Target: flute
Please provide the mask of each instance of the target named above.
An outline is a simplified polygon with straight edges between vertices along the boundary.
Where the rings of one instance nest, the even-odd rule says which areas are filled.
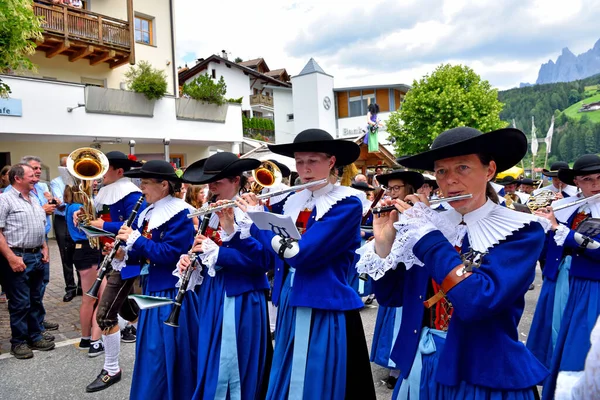
[[[471,194],[464,194],[466,195],[461,195],[440,199],[431,200],[430,205],[436,205],[445,202],[450,202],[463,200],[472,198],[474,196]],[[376,215],[393,211],[397,210],[394,204],[389,206],[383,206],[377,207],[372,210],[372,213]]]

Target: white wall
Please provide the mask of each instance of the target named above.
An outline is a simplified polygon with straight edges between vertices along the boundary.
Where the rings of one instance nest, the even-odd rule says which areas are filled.
[[[317,81],[316,107],[318,111],[319,121],[318,127],[326,131],[335,137],[336,131],[336,122],[335,99],[333,89],[333,77],[318,73],[315,74]],[[323,106],[324,98],[329,96],[331,107],[328,110]]]
[[[200,74],[208,73],[210,76],[212,69],[216,69],[216,77],[215,82],[219,82],[218,81],[222,75],[227,86],[226,97],[236,99],[243,96],[242,105],[242,110],[250,110],[249,93],[250,95],[250,85],[249,76],[245,75],[240,69],[233,67],[229,68],[223,63],[218,63],[210,62],[207,69]]]
[[[241,109],[239,105],[229,104],[225,123],[180,120],[176,120],[176,106],[174,97],[166,97],[156,102],[154,108],[154,118],[86,113],[84,106],[67,113],[67,107],[73,107],[80,103],[84,103],[84,86],[80,84],[59,83],[32,79],[2,76],[2,80],[12,88],[12,98],[22,99],[23,117],[0,117],[0,133],[11,133],[100,137],[127,137],[135,139],[161,139],[167,137],[176,140],[184,140],[198,142],[207,145],[242,141],[242,130]]]
[[[319,128],[325,130],[334,136],[336,132],[335,119],[335,100],[333,94],[333,78],[319,73],[314,73],[306,75],[298,76],[292,78],[295,127],[296,134],[306,129],[313,128]],[[326,95],[331,99],[331,106],[329,110],[325,110],[323,106],[323,100]]]
[[[288,122],[287,114],[294,114],[294,107],[292,90],[288,88],[273,88],[274,108],[275,140],[277,144],[289,143],[293,142],[295,135],[295,121],[296,116],[294,116],[294,120]]]

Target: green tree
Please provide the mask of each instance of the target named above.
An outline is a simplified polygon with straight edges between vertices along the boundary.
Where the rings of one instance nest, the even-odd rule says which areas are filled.
[[[219,105],[225,104],[226,100],[225,96],[227,87],[222,75],[216,84],[208,73],[203,75],[200,75],[189,83],[184,84],[183,89],[183,94],[197,100]]]
[[[473,70],[466,66],[445,64],[438,67],[431,75],[427,75],[419,81],[414,81],[412,89],[408,91],[400,110],[391,113],[386,123],[388,132],[396,139],[396,149],[398,155],[408,155],[417,153],[428,149],[435,137],[445,130],[460,126],[467,126],[479,129],[484,132],[490,131],[504,127],[506,123],[500,120],[499,114],[503,106],[498,100],[498,94],[496,90],[492,89],[488,81],[483,81]]]
[[[35,42],[29,39],[42,39],[42,35],[41,18],[35,15],[32,8],[32,2],[29,0],[2,0],[0,3],[0,73],[17,72],[24,70],[34,70],[35,66],[27,57],[35,52]],[[9,86],[0,79],[0,97],[7,97],[11,92]]]

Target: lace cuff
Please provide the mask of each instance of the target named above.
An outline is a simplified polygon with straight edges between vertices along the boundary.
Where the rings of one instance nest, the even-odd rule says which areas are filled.
[[[129,253],[125,252],[123,259],[120,260],[115,257],[111,262],[111,266],[114,271],[120,271],[126,266],[126,262],[128,259],[128,254]]]
[[[214,277],[216,273],[215,266],[218,258],[219,250],[219,246],[215,242],[210,239],[205,239],[202,243],[202,250],[203,252],[199,254],[202,264],[207,267],[209,276]]]
[[[355,267],[359,274],[365,273],[372,277],[375,281],[384,276],[389,268],[386,269],[386,265],[383,259],[375,253],[374,245],[374,241],[370,241],[355,251],[361,256]]]
[[[219,230],[219,234],[222,242],[224,243],[230,241],[236,234],[236,233],[240,231],[240,229],[238,225],[236,224],[234,224],[234,231],[230,234],[228,234],[225,230],[221,229]]]
[[[139,231],[135,230],[133,230],[126,242],[126,246],[125,251],[128,252],[132,250],[132,247],[133,245],[141,235],[141,234]]]
[[[566,240],[566,239],[570,232],[570,229],[564,225],[560,224],[559,225],[557,229],[556,228],[554,239],[555,243],[559,246],[563,246]]]
[[[197,286],[201,285],[203,281],[203,278],[201,274],[202,270],[202,265],[194,261],[190,267],[191,268],[195,263],[196,268],[191,274],[189,282],[188,281],[187,291],[192,290]],[[172,273],[172,275],[177,277],[178,281],[175,286],[180,289],[183,277],[179,270],[180,262],[179,260],[176,268]],[[180,255],[180,260],[187,255],[188,254]]]

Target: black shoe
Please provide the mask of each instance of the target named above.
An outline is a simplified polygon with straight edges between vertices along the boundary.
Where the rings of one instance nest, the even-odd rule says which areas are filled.
[[[93,343],[92,342],[90,347],[89,348],[88,356],[92,358],[104,354],[105,350],[102,341],[97,341]]]
[[[530,290],[534,290],[535,287],[534,284],[530,284],[529,288],[527,289]]]
[[[392,376],[389,376],[386,383],[386,387],[389,389],[394,389],[395,386],[397,382],[397,378]]]
[[[86,387],[86,392],[90,393],[91,392],[95,392],[103,390],[120,381],[121,379],[121,370],[115,376],[110,376],[107,371],[103,369],[94,381]]]
[[[78,287],[76,293],[77,296],[82,296],[83,294],[82,288],[80,287]]]
[[[29,345],[30,349],[34,350],[45,351],[53,350],[55,348],[55,344],[53,341],[49,341],[43,338],[39,340],[30,344]]]
[[[45,320],[43,322],[43,326],[45,330],[49,330],[50,331],[54,330],[58,330],[60,324]]]
[[[19,343],[21,344],[12,345],[11,347],[10,354],[14,355],[16,359],[28,359],[33,358],[33,352],[26,343]]]
[[[136,342],[136,330],[134,326],[129,325],[121,331],[121,341],[125,343],[131,343]]]
[[[44,339],[48,341],[52,341],[52,343],[55,339],[54,335],[51,334],[47,331],[45,331],[41,333],[43,338]]]
[[[79,345],[79,349],[88,350],[91,346],[91,340],[89,339],[83,339],[83,337],[80,341]]]
[[[373,303],[374,297],[370,296],[368,296],[367,299],[366,299],[364,304],[367,305],[371,305]]]
[[[63,298],[63,302],[69,302],[73,300],[76,295],[76,291],[67,291]]]

